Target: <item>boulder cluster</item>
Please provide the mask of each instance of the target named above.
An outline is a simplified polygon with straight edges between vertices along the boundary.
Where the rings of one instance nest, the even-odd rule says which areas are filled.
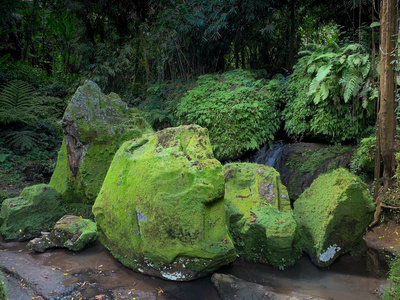
[[[79,252],[98,238],[121,263],[141,273],[166,279],[180,281],[192,280],[209,274],[239,257],[245,260],[266,263],[281,268],[294,264],[303,252],[307,253],[315,264],[321,267],[329,266],[339,256],[351,250],[361,242],[364,231],[373,217],[374,205],[366,185],[354,175],[342,168],[321,176],[301,195],[292,208],[286,187],[281,183],[280,175],[273,167],[252,163],[229,163],[222,165],[213,155],[207,129],[194,125],[187,125],[154,132],[137,111],[126,106],[116,94],[104,95],[96,84],[88,80],[73,96],[63,117],[65,137],[59,155],[55,171],[49,185],[38,185],[24,189],[20,197],[4,200],[0,213],[0,234],[7,240],[31,240],[28,247],[40,253],[51,247],[63,247]],[[64,206],[69,203],[83,203],[91,205],[95,222],[77,216],[65,215]]]

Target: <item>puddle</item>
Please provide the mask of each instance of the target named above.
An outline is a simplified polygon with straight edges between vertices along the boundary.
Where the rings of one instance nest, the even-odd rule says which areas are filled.
[[[10,299],[28,300],[37,295],[41,295],[47,299],[61,300],[80,299],[95,299],[96,296],[103,295],[103,300],[110,299],[137,299],[204,300],[219,300],[220,298],[209,277],[189,282],[173,282],[146,276],[136,273],[125,267],[113,258],[106,248],[98,244],[81,252],[76,253],[63,249],[53,249],[41,254],[35,253],[26,248],[26,243],[10,243],[0,242],[0,258]],[[376,255],[370,253],[366,259],[356,259],[348,255],[343,256],[330,268],[322,270],[314,266],[307,256],[303,256],[295,265],[282,271],[263,264],[249,263],[238,260],[229,266],[221,268],[218,272],[229,274],[248,281],[272,287],[274,292],[289,293],[293,291],[329,299],[346,299],[359,300],[380,299],[376,293],[382,285],[387,284],[386,279],[387,266],[378,260]]]

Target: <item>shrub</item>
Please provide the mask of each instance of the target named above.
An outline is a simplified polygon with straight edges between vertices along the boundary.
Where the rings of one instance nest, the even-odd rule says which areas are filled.
[[[399,299],[400,297],[400,256],[395,256],[390,263],[389,277],[388,279],[390,283],[390,286],[385,289],[383,294],[381,298],[384,300],[395,299]]]
[[[354,155],[350,164],[351,170],[356,173],[364,172],[372,174],[374,173],[375,163],[376,136],[375,135],[368,137],[361,140],[358,146],[354,151]]]
[[[335,42],[331,42],[326,45],[316,45],[313,50],[302,51],[299,55],[303,55],[295,66],[289,84],[286,107],[283,113],[286,131],[290,134],[299,136],[310,135],[337,142],[357,138],[364,132],[367,127],[374,124],[374,100],[377,94],[368,80],[371,70],[371,58],[366,49],[358,44],[351,44],[340,48]]]
[[[216,159],[225,160],[236,157],[247,150],[254,149],[268,141],[272,141],[280,123],[278,117],[279,113],[276,107],[277,103],[276,99],[279,94],[280,84],[279,80],[273,80],[268,85],[265,80],[257,79],[254,72],[242,70],[234,70],[221,75],[215,74],[200,76],[197,81],[197,86],[191,90],[182,98],[182,102],[178,106],[177,113],[181,123],[190,124],[196,124],[208,128],[211,142]]]
[[[148,95],[146,100],[140,103],[138,106],[144,113],[146,120],[150,123],[154,130],[161,130],[170,127],[176,126],[178,122],[176,115],[177,106],[182,98],[189,88],[193,87],[194,83],[193,81],[188,81],[176,80],[161,83],[153,84],[147,90]]]

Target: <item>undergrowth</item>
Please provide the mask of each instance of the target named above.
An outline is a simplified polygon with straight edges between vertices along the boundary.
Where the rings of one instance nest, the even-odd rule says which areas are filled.
[[[400,299],[400,256],[398,255],[392,259],[390,263],[389,277],[388,279],[390,283],[390,286],[385,289],[383,294],[381,297],[382,300],[387,300]]]
[[[210,74],[198,77],[197,86],[189,91],[183,98],[177,109],[180,124],[196,124],[208,129],[215,157],[220,160],[226,160],[234,158],[248,150],[254,149],[267,142],[272,142],[275,134],[280,124],[278,106],[280,102],[282,83],[277,79],[268,82],[262,79],[258,79],[254,72],[239,69],[221,74]]]

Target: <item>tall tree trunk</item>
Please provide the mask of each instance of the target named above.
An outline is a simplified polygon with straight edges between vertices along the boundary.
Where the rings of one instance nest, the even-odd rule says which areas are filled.
[[[289,47],[288,56],[286,62],[286,68],[288,71],[292,71],[292,69],[295,53],[295,33],[296,35],[295,28],[295,10],[294,1],[290,1],[290,23],[288,28],[289,32],[288,31],[289,38],[288,36]]]
[[[34,0],[33,3],[31,13],[25,29],[24,36],[24,43],[22,51],[22,57],[23,61],[27,61],[28,57],[28,50],[31,44],[32,28],[33,22],[35,17],[36,9],[38,1],[36,0]]]
[[[139,31],[142,44],[143,50],[144,59],[145,63],[146,79],[147,87],[149,87],[150,79],[150,69],[148,60],[146,43],[142,28],[141,29],[139,25]],[[148,95],[148,91],[146,94],[146,99]]]
[[[378,116],[378,124],[380,147],[381,156],[383,164],[383,192],[391,185],[392,178],[395,173],[395,144],[396,124],[395,113],[395,90],[393,64],[390,62],[394,59],[391,56],[395,48],[394,38],[396,21],[396,11],[395,0],[381,0],[381,18],[380,16],[381,28],[380,57],[380,104]]]

